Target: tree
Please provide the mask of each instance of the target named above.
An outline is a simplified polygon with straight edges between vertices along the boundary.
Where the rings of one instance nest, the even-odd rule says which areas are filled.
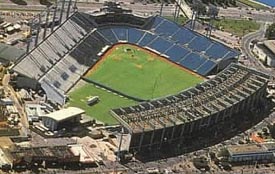
[[[193,3],[191,7],[192,9],[193,10],[197,12],[197,15],[205,15],[206,13],[206,6],[199,0],[195,0],[197,1],[193,0]]]
[[[217,7],[213,5],[209,5],[209,8],[207,14],[208,12],[208,16],[211,18],[215,18],[214,19],[218,16],[219,10]]]
[[[272,24],[267,28],[265,36],[267,39],[275,39],[275,23]]]

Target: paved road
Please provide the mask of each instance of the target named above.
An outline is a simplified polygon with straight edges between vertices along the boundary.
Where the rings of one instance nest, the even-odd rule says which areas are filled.
[[[6,3],[0,2],[0,11],[9,11],[13,12],[18,11],[33,11],[35,8],[36,12],[38,10],[42,11],[46,9],[46,7],[42,5],[38,4],[29,4],[25,6],[13,4],[14,3]],[[126,3],[122,6],[132,9],[135,13],[142,14],[158,14],[160,10],[160,4],[150,4],[144,5],[140,3],[133,4],[127,3],[126,5]],[[101,3],[78,3],[77,6],[78,6],[78,10],[83,12],[84,11],[90,11],[97,10],[104,5]],[[174,12],[175,6],[173,5],[163,6],[163,16],[172,16]]]
[[[219,15],[221,17],[237,19],[250,17],[251,18],[254,20],[258,21],[267,22],[275,22],[275,13],[271,12],[273,11],[269,11],[259,10],[259,11],[251,9],[252,8],[240,8],[242,9],[236,8],[231,8],[223,9],[225,8],[220,8]]]
[[[253,66],[260,70],[265,71],[265,68],[261,62],[256,58],[255,57],[250,48],[250,45],[253,40],[258,39],[258,40],[264,38],[266,28],[266,24],[265,23],[261,23],[260,29],[258,31],[251,33],[248,34],[244,36],[241,43],[241,47],[243,51],[243,52],[251,61],[249,62],[253,63],[250,65]]]

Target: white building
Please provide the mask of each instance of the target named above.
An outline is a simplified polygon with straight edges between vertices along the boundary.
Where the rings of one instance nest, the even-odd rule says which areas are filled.
[[[264,64],[271,67],[275,67],[275,40],[268,40],[266,41],[257,43],[254,48],[253,51]]]
[[[52,131],[59,130],[65,127],[72,127],[80,123],[81,115],[85,113],[85,111],[79,108],[73,107],[67,107],[69,108],[59,110],[48,114],[43,117],[42,118],[43,125],[48,128]]]

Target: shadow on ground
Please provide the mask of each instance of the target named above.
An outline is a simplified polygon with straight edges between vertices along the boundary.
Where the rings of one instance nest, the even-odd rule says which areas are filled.
[[[27,5],[27,2],[23,0],[10,0],[11,2],[16,4],[19,5]]]

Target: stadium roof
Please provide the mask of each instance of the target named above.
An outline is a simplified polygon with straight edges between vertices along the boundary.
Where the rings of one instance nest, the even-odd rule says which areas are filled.
[[[228,152],[232,155],[244,154],[251,153],[256,153],[267,152],[267,149],[260,145],[252,144],[248,145],[240,145],[232,146],[228,147]]]
[[[1,63],[3,61],[5,62],[10,61],[14,61],[16,60],[25,53],[25,51],[12,46],[6,44],[0,43],[0,59]]]
[[[263,42],[267,49],[268,48],[274,55],[275,53],[275,40],[268,40]],[[272,55],[271,58],[273,58]]]
[[[79,108],[73,107],[67,107],[69,108],[59,110],[48,114],[44,117],[46,117],[50,118],[59,122],[65,120],[82,114],[86,112],[85,111]]]

